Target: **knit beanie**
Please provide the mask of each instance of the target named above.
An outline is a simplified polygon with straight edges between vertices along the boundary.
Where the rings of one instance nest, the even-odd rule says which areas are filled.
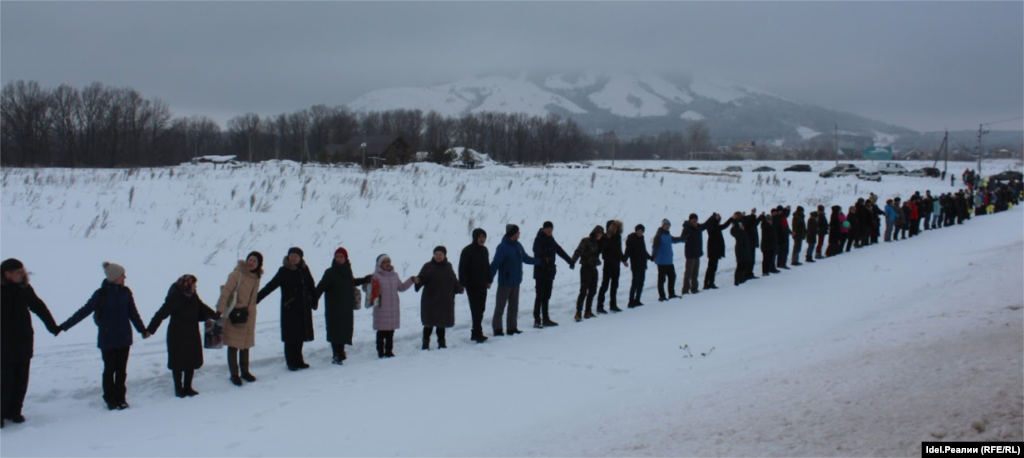
[[[382,254],[380,255],[379,255],[376,261],[376,266],[378,267],[382,267],[382,265],[385,260],[391,260],[391,258],[386,254]]]
[[[688,218],[690,220],[696,220],[698,219],[698,215],[695,213],[691,213]]]
[[[23,268],[23,263],[15,258],[10,258],[0,263],[0,272],[11,272]]]
[[[635,230],[644,231],[645,231],[645,228],[643,224],[638,224],[635,228]]]
[[[670,222],[667,218],[662,220],[662,226],[668,225],[671,226],[671,224]]]
[[[346,249],[342,247],[340,247],[335,251],[335,255],[339,254],[337,253],[342,253],[347,260],[349,258],[349,256]]]
[[[125,274],[125,268],[119,265],[109,262],[104,262],[102,265],[104,270],[107,281],[112,282],[120,277]]]
[[[288,255],[295,254],[297,254],[300,258],[304,258],[304,254],[302,250],[297,247],[293,247],[288,250]]]
[[[545,229],[552,228],[554,227],[552,222],[550,221],[545,221],[543,224],[543,228]]]
[[[519,228],[517,225],[513,224],[508,224],[506,227],[506,235],[507,237],[511,237],[520,232]]]
[[[446,257],[447,255],[447,251],[446,247],[442,246],[438,246],[434,248],[433,253],[440,252],[442,252]]]

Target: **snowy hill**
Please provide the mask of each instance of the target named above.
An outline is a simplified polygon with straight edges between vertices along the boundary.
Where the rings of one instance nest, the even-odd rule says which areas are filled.
[[[861,117],[797,102],[747,86],[723,81],[686,77],[667,77],[651,74],[612,74],[582,72],[574,74],[563,73],[473,78],[426,88],[397,88],[372,91],[351,101],[347,106],[356,111],[380,111],[398,109],[418,109],[456,117],[485,111],[520,112],[539,117],[551,113],[572,117],[588,130],[613,130],[626,137],[669,130],[683,130],[689,122],[702,121],[708,124],[713,136],[724,140],[738,138],[782,144],[796,144],[832,130],[837,123],[843,128],[843,138],[887,146],[900,141],[910,142],[921,135],[911,130]]]
[[[2,456],[750,456],[899,456],[919,454],[922,440],[1022,440],[1024,346],[1024,235],[1020,208],[896,243],[880,244],[733,288],[733,239],[726,234],[727,258],[720,263],[717,289],[663,303],[656,302],[654,266],[647,271],[643,307],[578,323],[571,322],[580,277],[560,261],[551,305],[557,328],[531,329],[528,322],[535,291],[527,266],[519,316],[525,334],[472,344],[465,296],[456,298],[456,325],[449,333],[447,350],[420,351],[419,294],[402,292],[402,326],[396,335],[396,359],[376,359],[369,311],[356,311],[354,344],[343,367],[331,365],[321,309],[314,314],[316,340],[305,345],[310,369],[295,373],[285,370],[279,336],[279,293],[260,303],[252,371],[260,380],[239,388],[229,384],[223,350],[208,350],[195,382],[198,398],[175,399],[166,362],[165,323],[155,337],[134,343],[128,369],[128,411],[107,412],[100,398],[101,363],[91,319],[54,338],[34,319],[37,346],[23,424],[4,427],[0,442]],[[71,315],[100,284],[102,260],[123,264],[142,317],[147,324],[178,275],[196,274],[200,296],[210,304],[238,258],[253,249],[261,251],[272,274],[290,246],[301,246],[318,281],[338,245],[348,248],[356,275],[368,273],[377,254],[389,253],[400,276],[414,275],[430,258],[432,246],[444,244],[455,263],[474,226],[487,230],[492,255],[507,222],[519,224],[528,251],[543,220],[555,222],[555,237],[569,253],[594,225],[618,217],[628,228],[645,223],[648,247],[659,220],[669,217],[675,234],[686,214],[706,215],[778,205],[849,204],[872,191],[883,198],[910,195],[914,190],[952,191],[948,181],[894,176],[873,184],[850,177],[826,180],[804,173],[706,175],[660,172],[489,167],[475,171],[421,164],[365,174],[349,169],[269,162],[250,167],[215,169],[210,165],[128,170],[2,169],[0,180],[0,257],[24,260],[36,290],[59,321]],[[617,162],[616,167],[679,167],[679,163]],[[631,273],[623,268],[618,298],[623,305]],[[495,291],[489,292],[485,332],[488,336]],[[686,162],[707,172],[729,164]],[[676,265],[682,275],[683,245],[676,245]],[[993,161],[991,170],[1018,166]],[[817,172],[832,164],[810,163]]]

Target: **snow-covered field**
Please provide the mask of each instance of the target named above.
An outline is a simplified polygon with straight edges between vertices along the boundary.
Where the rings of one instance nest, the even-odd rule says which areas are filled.
[[[524,335],[492,338],[482,346],[470,342],[466,298],[458,297],[457,320],[446,350],[420,351],[419,296],[411,290],[403,294],[403,326],[396,335],[396,359],[376,359],[369,311],[356,311],[355,343],[344,366],[330,366],[321,310],[315,314],[317,340],[306,345],[307,372],[287,372],[279,339],[277,292],[261,304],[253,371],[260,381],[238,388],[229,383],[223,351],[206,350],[206,364],[196,375],[197,398],[175,399],[166,362],[164,328],[151,340],[136,339],[129,366],[127,412],[107,412],[100,398],[101,361],[90,320],[53,339],[36,320],[36,353],[23,424],[3,428],[0,454],[7,456],[384,456],[640,456],[916,456],[924,440],[1023,440],[1024,404],[1024,233],[1020,208],[900,242],[878,245],[733,288],[733,259],[722,260],[717,290],[665,303],[656,302],[654,269],[648,271],[644,307],[573,324],[578,275],[561,263],[552,301],[552,318],[562,326],[540,330],[528,328],[534,293],[528,267],[520,304]],[[253,249],[263,252],[271,275],[290,246],[301,246],[317,280],[339,245],[348,248],[357,275],[369,273],[376,255],[390,253],[401,276],[414,275],[439,243],[456,259],[474,227],[487,229],[492,254],[508,222],[520,224],[527,250],[545,219],[555,222],[555,237],[569,253],[594,225],[621,218],[627,229],[645,223],[648,243],[662,217],[671,219],[674,233],[688,213],[706,215],[782,205],[850,204],[872,191],[883,199],[929,189],[934,193],[952,191],[948,180],[886,176],[881,183],[816,177],[830,162],[811,163],[815,173],[740,174],[736,177],[597,170],[489,168],[465,171],[422,164],[364,175],[356,170],[269,163],[235,169],[213,169],[211,165],[137,170],[2,169],[0,203],[0,258],[17,257],[25,263],[36,289],[60,322],[81,306],[102,281],[101,261],[122,263],[146,323],[178,275],[195,273],[200,295],[210,304],[238,258]],[[624,167],[720,170],[730,163],[615,162]],[[1017,162],[986,162],[985,173],[1021,168]],[[620,278],[619,302],[624,304],[630,276],[627,268]],[[973,163],[950,163],[956,175]],[[485,333],[495,298],[489,297]],[[682,247],[675,252],[681,278]],[[761,165],[747,160],[744,171]]]

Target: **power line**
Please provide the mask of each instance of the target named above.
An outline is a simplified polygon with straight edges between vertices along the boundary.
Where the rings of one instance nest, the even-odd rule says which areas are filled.
[[[1006,122],[1024,119],[1024,115],[1019,117],[1013,118],[999,121],[982,123],[981,125],[991,125],[998,124]]]

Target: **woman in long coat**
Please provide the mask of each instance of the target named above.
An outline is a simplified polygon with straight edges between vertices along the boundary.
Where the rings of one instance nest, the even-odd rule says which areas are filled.
[[[312,341],[314,337],[313,329],[312,310],[316,308],[316,286],[309,268],[303,260],[303,251],[294,246],[289,251],[277,273],[258,293],[257,302],[259,302],[276,289],[281,288],[281,317],[280,321],[281,339],[284,344],[285,361],[288,369],[294,371],[310,367],[304,360],[302,353],[304,342]]]
[[[394,331],[400,327],[400,299],[398,293],[407,290],[413,286],[414,278],[410,277],[403,282],[393,268],[390,256],[383,254],[377,258],[375,273],[372,275],[373,289],[371,293],[371,302],[380,301],[373,308],[373,328],[377,331],[376,338],[376,345],[379,358],[394,357],[393,348]]]
[[[163,306],[158,310],[150,321],[147,331],[151,334],[155,333],[164,319],[170,317],[167,334],[168,367],[172,372],[176,396],[180,398],[199,394],[192,388],[193,372],[203,366],[203,350],[200,332],[197,323],[215,318],[216,313],[200,299],[196,291],[196,277],[187,273],[181,277],[170,287]]]
[[[750,243],[749,236],[744,225],[745,223],[744,216],[741,212],[737,212],[732,216],[733,226],[729,233],[735,240],[735,256],[737,264],[736,270],[734,276],[734,285],[738,286],[751,278],[750,273],[753,268],[753,252],[750,248]]]
[[[352,345],[354,315],[353,311],[357,306],[354,292],[354,288],[371,281],[372,275],[358,278],[354,278],[347,251],[343,248],[337,248],[331,267],[326,270],[316,288],[316,301],[324,294],[324,311],[327,334],[327,340],[331,342],[333,353],[332,363],[340,365],[346,359],[345,345]]]
[[[257,312],[257,299],[262,273],[263,255],[255,251],[250,253],[244,261],[239,260],[237,266],[229,275],[225,283],[221,288],[221,294],[217,304],[217,310],[224,318],[224,344],[228,347],[227,352],[230,380],[237,386],[242,386],[242,380],[255,383],[256,379],[249,371],[249,351],[255,344],[255,331]],[[247,322],[236,324],[231,322],[229,315],[234,309],[245,309],[248,314]]]
[[[430,338],[433,329],[437,328],[438,348],[446,348],[445,328],[454,326],[455,318],[455,295],[463,293],[464,289],[459,282],[451,264],[446,258],[447,252],[445,246],[439,246],[434,249],[433,259],[425,264],[416,278],[416,291],[424,289],[421,299],[421,322],[423,326],[423,350],[428,350]]]

